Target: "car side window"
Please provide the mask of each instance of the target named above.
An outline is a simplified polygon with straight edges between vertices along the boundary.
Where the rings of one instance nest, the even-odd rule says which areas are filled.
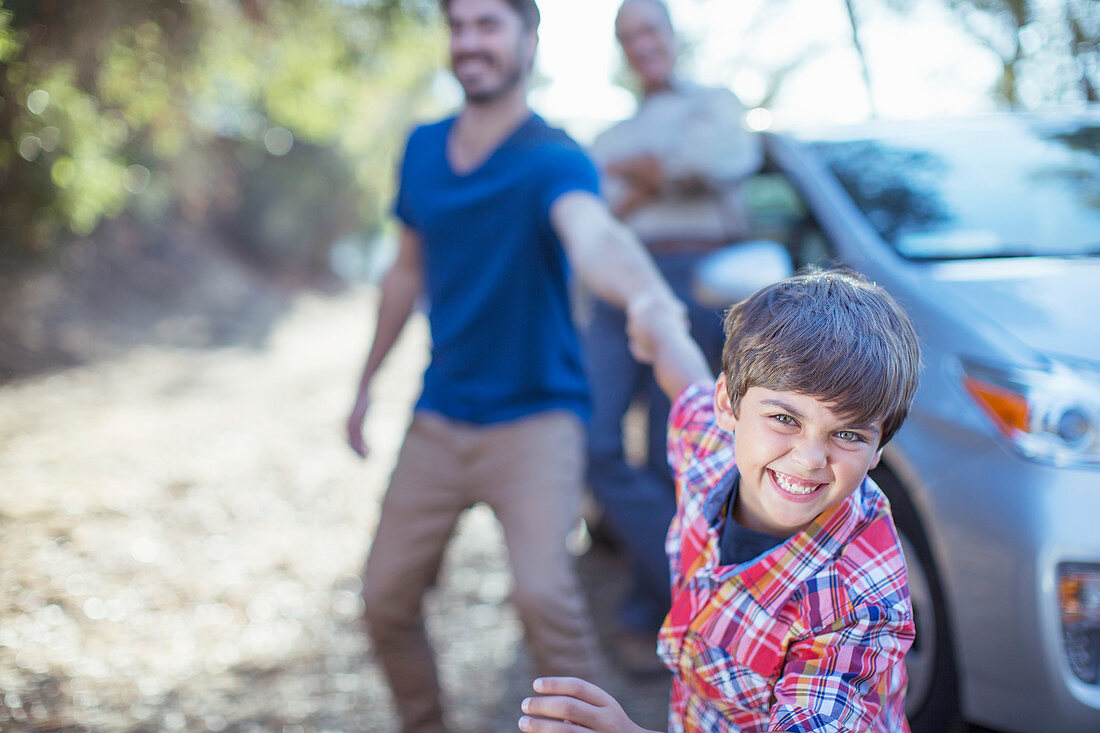
[[[750,211],[754,238],[770,240],[780,243],[787,248],[796,269],[812,264],[825,265],[835,261],[836,255],[835,250],[824,234],[795,188],[782,173],[772,170],[767,170],[746,180],[742,186],[743,198]]]

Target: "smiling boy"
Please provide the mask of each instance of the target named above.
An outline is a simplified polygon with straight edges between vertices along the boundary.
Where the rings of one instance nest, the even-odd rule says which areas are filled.
[[[866,475],[904,420],[916,390],[920,356],[917,339],[907,316],[886,292],[853,273],[814,270],[765,288],[734,307],[727,317],[722,373],[715,382],[682,324],[657,305],[631,307],[628,326],[636,356],[652,363],[660,386],[675,400],[670,417],[668,451],[677,486],[678,506],[666,543],[672,571],[672,608],[661,629],[657,653],[674,674],[669,731],[908,731],[904,716],[905,656],[914,634],[904,560],[885,496]],[[639,732],[612,697],[586,681],[548,677],[534,683],[541,697],[526,699],[520,729],[533,733],[569,731]]]

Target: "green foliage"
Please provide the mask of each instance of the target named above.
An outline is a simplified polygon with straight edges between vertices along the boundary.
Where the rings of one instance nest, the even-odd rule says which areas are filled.
[[[12,18],[12,12],[0,9],[0,63],[8,63],[17,56],[22,46],[21,40],[16,32],[11,28]]]
[[[332,239],[352,228],[369,235],[382,225],[384,206],[392,190],[393,161],[408,123],[431,105],[430,84],[444,47],[433,1],[425,0],[189,0],[87,0],[77,3],[0,0],[0,256],[49,256],[68,234],[87,235],[103,220],[130,210],[154,229],[177,216],[226,229],[264,260],[265,242],[276,242],[274,259],[286,256],[284,242],[298,239],[314,250],[328,245],[315,242],[318,230]],[[285,207],[289,199],[314,218],[269,215],[265,207]],[[323,268],[324,251],[292,258]]]

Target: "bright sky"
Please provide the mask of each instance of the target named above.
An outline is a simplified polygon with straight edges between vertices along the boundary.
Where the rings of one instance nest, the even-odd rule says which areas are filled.
[[[843,0],[669,0],[671,13],[683,39],[692,50],[681,67],[699,82],[729,86],[748,107],[756,106],[765,95],[769,71],[791,64],[800,54],[813,53],[790,77],[770,105],[777,126],[857,121],[868,117],[869,108]],[[956,115],[992,109],[987,92],[998,71],[994,57],[974,46],[937,2],[924,1],[914,13],[902,17],[877,3],[857,3],[864,47],[869,58],[876,103],[880,116],[909,118]],[[633,95],[610,81],[623,63],[613,33],[613,19],[620,0],[543,0],[538,72],[550,82],[531,92],[532,107],[585,142],[613,121],[629,115],[634,107]]]

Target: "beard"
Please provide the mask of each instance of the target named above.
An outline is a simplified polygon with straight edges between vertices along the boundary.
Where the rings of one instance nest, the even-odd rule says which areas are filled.
[[[526,79],[526,72],[521,64],[517,61],[518,53],[510,59],[493,58],[489,54],[479,53],[463,54],[452,59],[452,71],[464,60],[471,58],[476,58],[485,62],[491,70],[495,70],[499,72],[500,77],[498,82],[490,87],[472,88],[455,75],[463,89],[466,102],[473,105],[483,105],[491,103],[511,92]]]

